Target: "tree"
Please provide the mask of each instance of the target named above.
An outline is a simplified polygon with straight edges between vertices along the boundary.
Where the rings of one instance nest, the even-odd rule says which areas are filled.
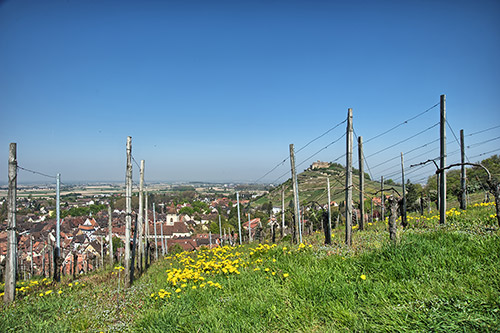
[[[408,178],[406,185],[406,198],[407,210],[410,211],[417,211],[419,208],[418,200],[422,194],[423,190],[421,185],[419,184],[412,184]]]
[[[118,237],[113,237],[112,240],[113,245],[113,249],[115,250],[119,248],[123,248],[124,246],[124,242]]]

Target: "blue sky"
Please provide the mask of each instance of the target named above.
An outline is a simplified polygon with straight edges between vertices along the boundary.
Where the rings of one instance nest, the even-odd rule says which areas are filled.
[[[255,181],[287,157],[290,142],[299,148],[345,119],[348,108],[353,108],[355,130],[365,141],[438,103],[440,94],[447,94],[448,122],[456,133],[464,128],[466,135],[500,124],[500,1],[475,1],[20,1],[0,1],[0,148],[0,181],[7,181],[8,142],[17,142],[19,166],[49,174],[62,173],[62,180],[123,180],[125,176],[125,145],[127,136],[131,135],[135,160],[146,159],[146,179],[150,181]],[[420,117],[365,145],[368,166],[374,166],[438,138],[438,126],[400,145],[369,157],[380,150],[430,127],[439,121],[439,106]],[[317,154],[313,154],[343,134],[345,123],[296,154],[300,171],[316,159],[331,161],[344,154],[346,141],[342,140]],[[468,145],[490,140],[500,135],[500,127],[465,138]],[[467,153],[471,157],[499,148],[500,139],[470,147]],[[400,161],[393,160],[371,171],[375,178],[391,175]],[[289,161],[261,180],[286,180]],[[437,148],[413,162],[436,157],[438,152],[436,143],[413,153]],[[42,177],[21,171],[19,181],[47,181]],[[459,148],[448,129],[449,153]],[[431,167],[414,173],[415,178],[424,178],[433,171]]]

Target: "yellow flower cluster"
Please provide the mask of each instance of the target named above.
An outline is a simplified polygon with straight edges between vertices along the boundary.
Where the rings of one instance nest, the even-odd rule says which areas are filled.
[[[480,203],[477,203],[472,206],[475,207],[483,207],[494,206],[496,205],[495,202],[489,202],[485,203],[484,202]]]

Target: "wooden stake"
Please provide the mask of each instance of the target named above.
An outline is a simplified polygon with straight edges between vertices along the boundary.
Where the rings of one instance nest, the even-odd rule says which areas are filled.
[[[125,221],[126,219],[125,234],[125,256],[124,260],[125,276],[125,282],[127,285],[130,281],[131,268],[130,263],[130,248],[131,228],[132,220],[131,222],[132,214],[131,202],[132,196],[132,163],[131,158],[132,152],[131,139],[130,135],[127,139],[126,153],[127,153],[126,180],[126,214]]]
[[[353,140],[352,109],[348,108],[348,113],[346,135],[346,178],[345,213],[346,217],[345,234],[345,241],[346,245],[351,246],[352,244],[352,154]]]
[[[298,184],[296,172],[294,152],[294,145],[291,143],[289,147],[290,151],[290,158],[291,168],[292,184],[294,203],[294,213],[295,217],[294,222],[294,234],[296,243],[302,243],[302,231],[300,219],[300,204],[299,199]]]
[[[404,163],[404,159],[403,152],[401,152],[401,161],[402,181],[402,206],[401,219],[401,223],[404,228],[406,228],[407,224],[406,207],[406,187],[405,182]]]
[[[327,195],[328,205],[327,203],[328,211],[328,219],[327,224],[325,228],[325,244],[329,245],[332,242],[331,237],[332,230],[331,217],[331,201],[330,184],[328,176],[327,179]]]
[[[462,128],[460,131],[461,158],[461,190],[460,205],[460,209],[464,210],[467,208],[466,195],[467,197],[466,182],[466,170],[464,162],[465,164],[465,150],[464,135],[464,131]]]
[[[440,166],[441,170],[446,167],[446,96],[441,94],[440,99]],[[446,224],[446,201],[447,197],[446,192],[446,173],[443,169],[440,176],[440,205],[439,209],[440,215],[440,224]]]
[[[17,176],[17,143],[10,143],[9,149],[8,172],[8,197],[7,201],[8,213],[7,243],[7,253],[5,271],[4,302],[6,303],[10,303],[14,301],[15,297],[17,253],[16,214]]]
[[[359,172],[359,178],[360,194],[359,192],[360,198],[359,197],[360,203],[360,213],[359,226],[359,230],[364,230],[365,218],[364,194],[364,170],[363,147],[363,140],[362,136],[358,136],[358,150]]]
[[[141,159],[140,170],[140,178],[139,201],[138,224],[138,234],[139,232],[138,239],[139,244],[138,251],[138,259],[139,271],[142,272],[143,268],[144,245],[143,240],[144,218],[143,213],[144,215],[144,173],[145,161]]]
[[[112,213],[111,206],[112,205],[108,204],[108,227],[109,247],[109,262],[111,267],[115,266],[114,265],[113,247],[112,236]]]

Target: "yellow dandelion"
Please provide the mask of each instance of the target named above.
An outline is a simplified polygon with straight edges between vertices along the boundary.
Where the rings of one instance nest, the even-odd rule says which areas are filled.
[[[54,291],[50,290],[47,290],[45,293],[45,295],[48,295],[52,293]]]
[[[285,278],[289,277],[289,274],[288,273],[284,273],[283,276]]]
[[[359,277],[363,280],[366,280],[366,275],[363,274]]]
[[[59,289],[58,294],[62,294],[62,290],[60,290]]]
[[[175,291],[176,293],[180,293],[182,290],[179,288],[178,287]]]

